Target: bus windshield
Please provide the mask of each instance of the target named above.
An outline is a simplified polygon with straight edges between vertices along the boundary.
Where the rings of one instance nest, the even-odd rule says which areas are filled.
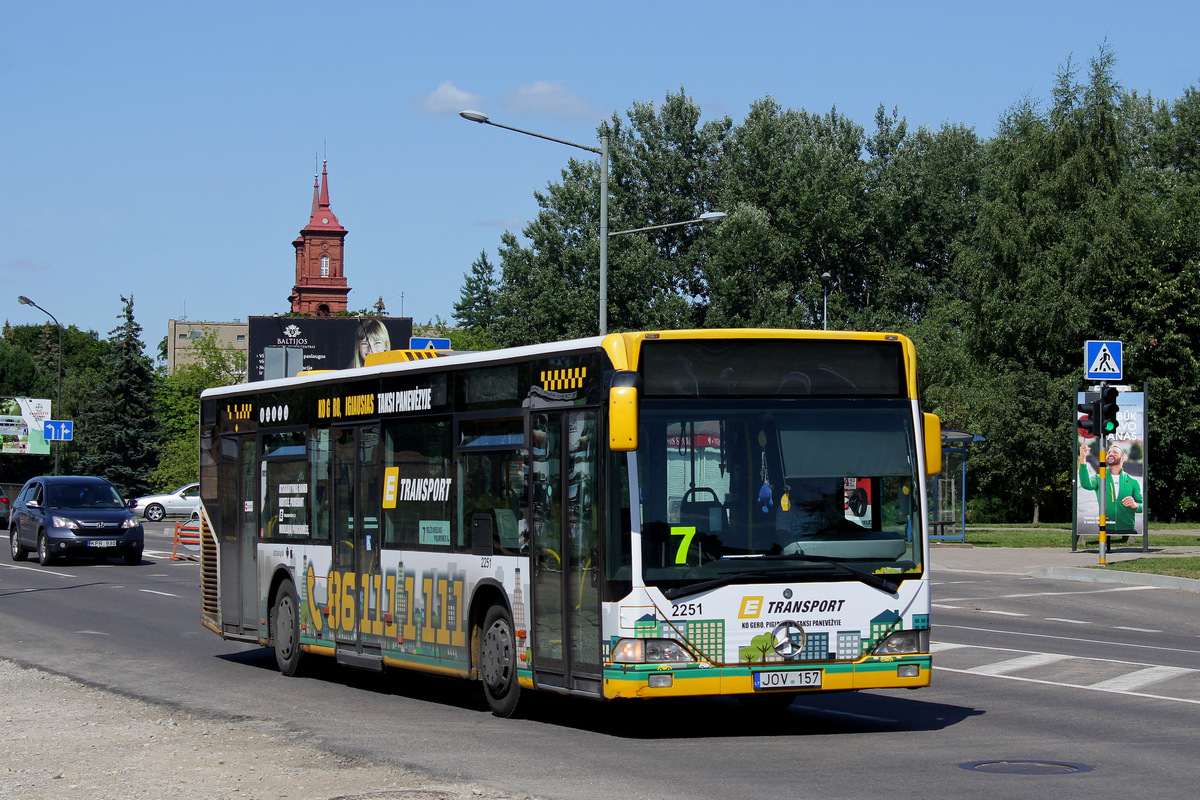
[[[911,404],[904,400],[708,401],[701,410],[689,401],[660,401],[643,404],[638,464],[642,517],[643,572],[645,581],[675,595],[694,587],[762,580],[844,580],[854,575],[882,588],[895,582],[869,580],[872,575],[900,576],[921,571],[919,480]]]

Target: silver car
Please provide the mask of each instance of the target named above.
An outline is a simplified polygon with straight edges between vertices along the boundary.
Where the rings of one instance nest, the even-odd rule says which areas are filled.
[[[133,509],[137,514],[150,521],[159,521],[168,516],[188,516],[198,509],[199,503],[199,483],[190,483],[170,493],[137,498]]]

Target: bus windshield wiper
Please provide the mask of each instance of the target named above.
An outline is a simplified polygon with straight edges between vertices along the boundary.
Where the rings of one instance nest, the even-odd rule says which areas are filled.
[[[791,572],[795,570],[783,568],[778,569],[758,570],[743,572],[733,572],[685,586],[669,588],[663,591],[663,595],[668,599],[675,599],[683,596],[695,594],[717,588],[749,578],[769,578],[779,573]]]
[[[890,594],[895,594],[899,587],[898,583],[873,573],[858,569],[833,557],[799,552],[794,554],[774,554],[761,556],[765,559],[776,560],[798,560],[819,563],[828,563],[853,575],[865,584]]]

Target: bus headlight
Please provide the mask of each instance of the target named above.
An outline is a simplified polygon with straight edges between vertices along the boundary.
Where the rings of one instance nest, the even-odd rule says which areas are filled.
[[[614,646],[612,657],[614,663],[636,664],[641,663],[683,663],[696,661],[690,652],[678,641],[671,639],[622,639]]]
[[[888,636],[872,650],[873,655],[882,656],[888,656],[924,653],[929,652],[929,630],[917,630],[899,631]]]

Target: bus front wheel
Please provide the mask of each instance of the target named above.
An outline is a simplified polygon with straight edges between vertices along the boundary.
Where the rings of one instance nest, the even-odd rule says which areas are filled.
[[[289,580],[284,580],[279,587],[272,614],[272,631],[276,661],[281,673],[288,677],[296,675],[299,669],[303,653],[300,646],[299,603],[294,584]]]
[[[484,621],[480,651],[483,690],[489,707],[494,715],[501,717],[513,716],[521,693],[517,678],[517,656],[513,623],[511,616],[505,607],[497,604],[490,607]]]

